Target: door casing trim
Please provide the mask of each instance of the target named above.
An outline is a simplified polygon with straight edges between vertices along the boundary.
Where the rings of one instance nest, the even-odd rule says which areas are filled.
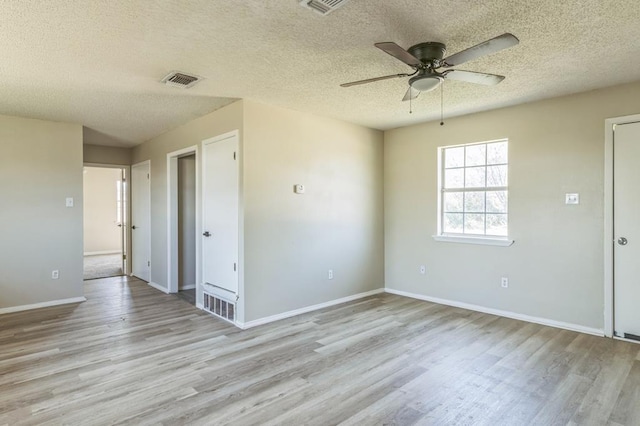
[[[196,230],[200,228],[199,224],[201,219],[199,206],[200,204],[200,168],[199,163],[200,159],[199,148],[196,144],[167,154],[167,293],[177,293],[179,289],[178,266],[178,258],[179,254],[178,239],[178,159],[185,156],[195,155],[195,167],[196,183],[195,194]],[[196,282],[199,282],[200,258],[201,260],[199,239],[200,238],[196,237]]]

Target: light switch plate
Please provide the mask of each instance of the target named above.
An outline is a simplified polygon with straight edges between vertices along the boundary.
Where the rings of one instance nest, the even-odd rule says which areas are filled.
[[[305,192],[305,188],[304,185],[300,184],[296,184],[295,186],[294,184],[294,192],[297,194],[302,194]]]
[[[579,204],[579,194],[577,193],[566,193],[565,204],[571,204],[575,205]]]
[[[74,199],[71,197],[67,197],[66,200],[66,207],[73,207],[74,205]]]

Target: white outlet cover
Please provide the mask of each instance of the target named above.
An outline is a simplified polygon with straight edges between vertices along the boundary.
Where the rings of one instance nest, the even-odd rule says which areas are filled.
[[[426,267],[425,265],[421,265],[419,269],[420,273],[422,274],[426,274]]]
[[[73,197],[67,197],[66,200],[66,207],[73,207],[74,205],[74,201]]]
[[[305,192],[305,188],[304,185],[300,184],[296,184],[295,186],[294,184],[294,192],[297,194],[302,194]]]
[[[575,205],[579,204],[579,194],[577,193],[566,193],[565,198],[565,204],[570,205]]]

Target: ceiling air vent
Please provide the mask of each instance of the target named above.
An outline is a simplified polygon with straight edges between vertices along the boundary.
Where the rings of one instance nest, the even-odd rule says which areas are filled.
[[[161,80],[165,84],[170,86],[182,88],[190,88],[203,78],[196,76],[174,71],[169,74]]]
[[[348,2],[348,0],[299,0],[300,5],[309,8],[322,15],[326,15],[335,10],[344,4]]]

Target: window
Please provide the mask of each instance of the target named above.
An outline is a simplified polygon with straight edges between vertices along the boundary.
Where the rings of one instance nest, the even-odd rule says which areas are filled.
[[[508,140],[502,140],[439,148],[440,195],[438,236],[487,238],[506,240],[508,233]]]

